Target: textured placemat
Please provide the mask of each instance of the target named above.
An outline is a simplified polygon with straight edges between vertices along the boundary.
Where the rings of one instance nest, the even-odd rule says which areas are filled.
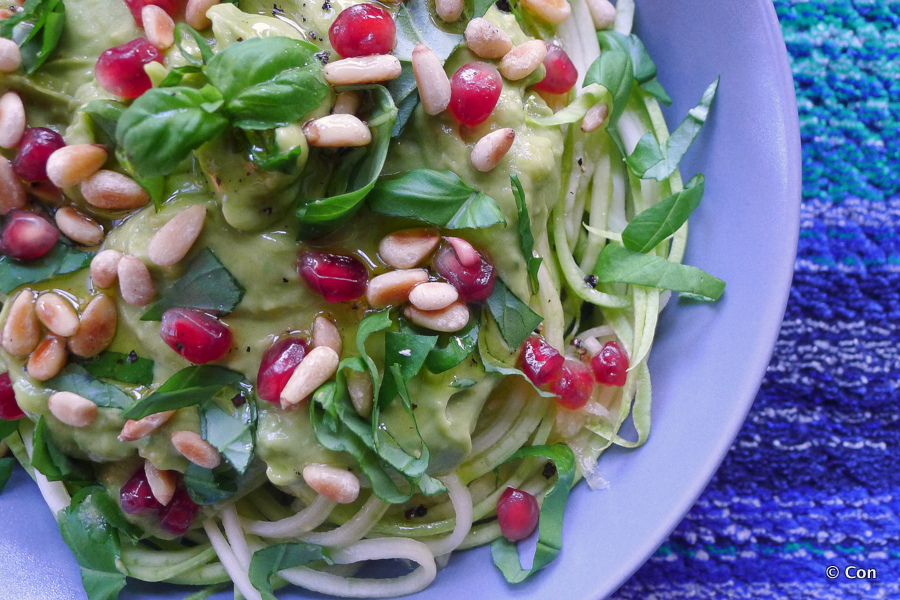
[[[804,182],[799,251],[786,316],[768,373],[748,419],[718,473],[689,514],[647,564],[612,597],[616,600],[725,599],[797,599],[900,598],[900,0],[775,0],[795,75],[802,135]],[[847,567],[875,570],[859,574],[869,579],[848,579]]]

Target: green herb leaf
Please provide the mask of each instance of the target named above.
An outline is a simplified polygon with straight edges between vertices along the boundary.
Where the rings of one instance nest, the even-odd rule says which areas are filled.
[[[448,491],[446,487],[441,481],[426,474],[423,474],[416,482],[418,488],[420,493],[426,496],[431,496],[439,494],[447,493]]]
[[[133,351],[129,354],[108,351],[84,360],[79,364],[89,373],[97,378],[105,378],[127,383],[145,386],[150,386],[153,382],[154,361],[139,356]]]
[[[94,140],[107,146],[112,153],[117,148],[116,135],[116,130],[119,119],[128,106],[120,102],[104,99],[91,101],[78,110],[86,114],[94,126]]]
[[[54,441],[47,427],[44,416],[40,416],[36,424],[32,439],[33,443],[32,465],[50,481],[89,482],[94,479],[89,468],[82,464],[76,462],[61,451]]]
[[[459,364],[469,356],[478,345],[479,323],[477,316],[473,314],[467,326],[458,332],[453,334],[444,333],[439,336],[437,342],[426,358],[425,365],[430,372],[437,374],[445,372]]]
[[[141,317],[141,321],[152,321],[161,320],[163,314],[171,308],[178,307],[195,308],[225,314],[230,313],[244,296],[244,288],[234,277],[209,248],[205,248],[190,262],[183,276],[162,292],[160,297]]]
[[[16,460],[12,457],[0,458],[0,492],[2,492],[12,473]]]
[[[474,380],[468,379],[453,379],[455,380],[448,385],[451,387],[460,389],[464,389],[472,387],[478,383]]]
[[[488,309],[496,322],[503,338],[510,348],[517,349],[539,324],[543,321],[543,317],[534,312],[511,291],[499,277],[495,282],[493,293],[487,299]]]
[[[175,26],[174,35],[174,42],[185,60],[192,66],[200,68],[213,58],[213,51],[208,41],[196,30],[190,26],[184,23],[180,23]],[[185,45],[185,40],[188,36],[192,38],[201,56],[196,56],[189,47]]]
[[[498,224],[507,224],[503,214],[494,199],[468,186],[454,172],[425,169],[409,170],[395,179],[378,181],[368,198],[369,207],[374,212],[390,216],[406,217],[423,221],[449,229],[483,228]]]
[[[13,40],[19,45],[22,57],[22,64],[27,74],[31,75],[52,55],[58,44],[65,26],[65,7],[62,0],[27,0],[21,10],[0,22],[0,36]]]
[[[627,35],[611,30],[603,30],[598,33],[598,40],[603,54],[612,51],[620,51],[630,55],[634,79],[636,79],[640,87],[657,98],[661,102],[667,105],[671,104],[671,99],[657,79],[657,67],[647,51],[642,41],[634,34]]]
[[[251,462],[248,468],[243,474],[239,474],[229,462],[224,461],[214,469],[210,470],[191,463],[184,473],[184,484],[189,495],[195,503],[206,506],[221,503],[258,487],[265,479],[265,465],[258,461]]]
[[[0,441],[6,438],[14,432],[18,430],[19,420],[9,421],[4,420],[0,418]]]
[[[590,66],[585,76],[584,87],[594,84],[598,84],[609,91],[612,97],[612,104],[609,108],[609,116],[607,117],[606,128],[611,131],[615,131],[615,126],[625,109],[631,92],[633,81],[632,62],[627,53],[614,50],[610,50],[602,53]]]
[[[279,571],[309,564],[318,561],[323,561],[327,564],[333,564],[325,548],[310,544],[299,542],[289,542],[270,546],[254,552],[249,567],[249,578],[251,583],[261,594],[264,600],[276,600],[271,580]]]
[[[704,190],[704,178],[701,173],[690,180],[684,190],[668,197],[657,204],[646,209],[632,219],[622,233],[622,240],[625,247],[631,251],[646,253],[652,250],[661,242],[680,229],[701,201]]]
[[[519,346],[512,348],[505,347],[506,342],[502,339],[497,323],[486,314],[482,315],[481,334],[478,339],[478,348],[483,367],[486,373],[495,373],[510,377],[514,376],[523,378],[540,397],[551,398],[556,397],[551,393],[537,388],[525,374],[524,372],[513,366],[519,353]],[[490,349],[505,346],[499,349],[499,353],[504,354],[504,358],[500,358]]]
[[[676,263],[657,256],[632,251],[616,244],[607,244],[601,253],[596,264],[594,272],[600,283],[612,283],[617,282],[634,284],[686,293],[708,301],[714,301],[720,298],[726,286],[725,282],[695,267]]]
[[[471,18],[483,17],[490,8],[492,6],[495,4],[495,0],[474,0],[473,5],[473,17]]]
[[[135,543],[145,536],[144,530],[128,521],[117,499],[115,501],[104,488],[97,487],[92,489],[91,496],[91,501],[96,509],[101,513],[105,520],[122,534],[126,535]]]
[[[55,390],[72,392],[90,400],[99,407],[110,408],[127,409],[135,403],[134,399],[123,391],[117,386],[97,379],[83,367],[74,363],[70,363],[56,376],[45,382],[46,386]]]
[[[231,398],[221,398],[219,402],[207,401],[200,408],[201,437],[218,449],[222,456],[240,475],[244,474],[252,461],[255,449],[255,434],[257,419],[257,407],[253,400],[248,399],[239,407],[235,407]]]
[[[68,245],[58,243],[53,249],[41,258],[27,261],[20,261],[4,255],[0,257],[0,293],[7,294],[21,286],[46,281],[57,275],[67,274],[89,266],[93,253],[79,251]]]
[[[534,238],[531,226],[530,216],[523,188],[517,174],[511,174],[512,190],[517,206],[520,247],[526,262],[531,292],[536,294],[538,287],[538,271],[543,260],[542,258],[534,256]]]
[[[557,481],[551,490],[546,494],[540,510],[539,523],[539,537],[531,569],[522,569],[515,544],[502,536],[491,544],[491,552],[494,564],[499,568],[508,583],[520,583],[553,561],[560,552],[562,544],[562,529],[565,506],[574,481],[575,469],[575,457],[571,449],[565,444],[557,444],[550,446],[533,446],[523,447],[505,462],[528,457],[538,457],[545,458],[553,462],[557,471]]]
[[[385,374],[395,365],[399,366],[401,378],[405,381],[415,376],[423,366],[431,350],[435,347],[438,337],[408,333],[386,332],[385,337]],[[379,407],[383,408],[389,405],[396,396],[398,392],[394,379],[386,376],[379,393]]]
[[[227,389],[235,392],[241,389],[242,384],[247,385],[243,374],[224,367],[209,365],[194,365],[178,371],[156,390],[136,403],[121,415],[123,419],[140,419],[151,414],[198,405],[210,400]],[[227,398],[231,398],[236,394],[232,393]]]

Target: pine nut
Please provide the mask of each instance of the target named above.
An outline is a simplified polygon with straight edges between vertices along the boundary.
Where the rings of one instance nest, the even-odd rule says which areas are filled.
[[[106,148],[100,145],[92,144],[76,144],[58,149],[51,154],[47,162],[47,175],[51,182],[59,188],[67,188],[81,183],[96,173],[107,160],[108,152]],[[151,7],[163,10],[151,5],[145,8]]]
[[[23,208],[27,202],[26,192],[22,182],[13,170],[11,162],[5,157],[0,154],[0,215],[6,215],[10,210]]]
[[[57,211],[55,217],[56,223],[60,231],[77,243],[87,246],[92,246],[99,245],[103,241],[105,234],[102,226],[98,223],[86,215],[69,206],[65,206]]]
[[[27,289],[20,292],[13,302],[3,329],[2,340],[2,347],[8,353],[20,358],[28,356],[37,346],[41,338],[40,326],[35,309],[35,293]]]
[[[125,175],[110,170],[100,170],[81,184],[81,192],[87,202],[95,207],[111,210],[130,210],[142,207],[150,201],[150,196],[137,182]]]
[[[372,278],[369,282],[366,291],[366,299],[372,307],[378,309],[402,304],[406,302],[412,289],[417,285],[428,281],[428,273],[423,269],[411,269],[390,271]]]
[[[175,472],[171,471],[158,469],[148,460],[146,459],[144,467],[146,477],[152,493],[158,502],[164,506],[168,505],[174,495],[176,489],[177,483]]]
[[[0,38],[0,73],[13,73],[20,67],[22,60],[21,52],[19,46],[12,40],[5,38]]]
[[[348,114],[333,114],[313,120],[304,125],[303,130],[309,145],[317,147],[348,147],[365,146],[371,142],[371,133],[366,124],[356,117]]]
[[[608,0],[587,0],[587,5],[593,21],[595,29],[604,30],[612,29],[615,22],[616,14],[616,7]]]
[[[501,29],[486,19],[482,18],[475,18],[470,21],[465,30],[465,41],[470,51],[482,58],[499,59],[506,55],[512,48],[511,38]]]
[[[559,24],[568,19],[571,13],[571,8],[567,0],[522,0],[521,3],[528,11],[540,19],[551,24]]]
[[[457,21],[462,14],[463,6],[463,0],[436,0],[435,5],[436,12],[442,21],[449,23]]]
[[[547,44],[541,40],[531,40],[514,48],[501,59],[498,69],[502,76],[512,81],[523,79],[532,73],[542,64],[547,52]]]
[[[14,15],[15,13],[11,10],[7,8],[0,8],[0,21],[4,20]]]
[[[336,99],[332,110],[332,114],[347,114],[354,115],[357,111],[361,103],[361,97],[359,92],[355,90],[339,93]]]
[[[353,502],[358,498],[360,490],[360,481],[351,471],[321,464],[309,464],[304,467],[302,474],[305,481],[312,489],[321,495],[340,504],[348,504]]]
[[[436,115],[444,111],[449,104],[451,95],[450,81],[446,74],[440,61],[431,49],[421,43],[416,45],[412,54],[412,65],[415,78],[419,91],[419,95],[425,112],[430,115]]]
[[[604,102],[599,102],[588,109],[582,121],[581,127],[582,131],[586,133],[591,132],[597,129],[605,122],[608,115],[608,107]]]
[[[102,251],[95,255],[90,264],[90,276],[95,286],[102,288],[108,288],[115,284],[118,278],[117,272],[119,263],[123,255],[120,251],[110,249]]]
[[[176,410],[171,410],[149,415],[139,420],[127,420],[118,437],[121,442],[129,442],[141,439],[161,427],[171,419],[175,414]]]
[[[437,230],[426,228],[415,228],[397,231],[388,235],[382,239],[379,245],[379,256],[388,266],[400,269],[407,269],[417,266],[427,258],[436,248],[440,240]]]
[[[156,288],[149,270],[142,260],[132,255],[124,255],[118,264],[118,275],[120,292],[124,301],[135,306],[146,306],[156,297]]]
[[[111,297],[102,294],[95,297],[87,306],[82,313],[81,322],[75,335],[69,339],[68,344],[69,351],[78,356],[87,358],[98,354],[109,346],[115,334],[117,323],[117,311],[115,303]]]
[[[365,417],[370,417],[374,399],[373,381],[369,373],[348,369],[347,373],[346,382],[352,405],[359,415]]]
[[[148,257],[154,263],[161,266],[171,266],[183,259],[198,238],[203,228],[207,210],[205,206],[197,204],[181,211],[158,230],[151,240],[148,247]]]
[[[40,381],[45,381],[58,375],[66,363],[68,356],[65,340],[59,336],[49,335],[44,338],[30,355],[25,369],[31,378]]]
[[[217,449],[201,437],[199,433],[185,430],[176,432],[172,434],[171,439],[172,443],[176,450],[191,462],[201,467],[209,469],[213,469],[221,464],[221,455]]]
[[[394,79],[400,75],[401,71],[400,61],[392,55],[372,55],[338,60],[325,65],[323,69],[323,75],[326,82],[334,86],[354,85],[383,82]]]
[[[333,322],[329,319],[320,315],[315,318],[313,327],[312,340],[314,347],[324,346],[332,349],[336,354],[340,355],[342,350],[342,340],[339,331]]]
[[[76,310],[71,303],[55,292],[47,292],[39,296],[35,305],[36,314],[40,322],[53,334],[63,337],[70,337],[75,334],[80,324]]]
[[[49,397],[48,406],[50,413],[61,422],[75,428],[84,428],[92,424],[98,415],[98,408],[95,403],[88,399],[72,392],[62,391],[53,394]]]
[[[339,355],[332,349],[325,346],[320,346],[312,349],[304,358],[294,370],[280,396],[282,408],[288,408],[299,403],[335,374],[339,361]]]
[[[17,146],[24,132],[26,124],[26,117],[23,103],[19,95],[13,91],[9,91],[0,96],[0,147],[9,149]]]
[[[472,151],[470,159],[473,166],[480,172],[488,172],[497,167],[500,162],[509,151],[515,139],[515,131],[511,128],[504,128],[490,133],[481,138],[475,145]]]
[[[444,238],[452,247],[460,263],[466,267],[473,267],[477,265],[481,262],[481,256],[469,242],[462,238],[448,236]]]
[[[141,12],[141,19],[143,23],[146,39],[159,50],[164,50],[170,47],[174,44],[174,32],[175,24],[172,18],[163,9],[155,5],[149,4],[144,6]]]
[[[405,316],[415,324],[439,332],[454,332],[462,329],[469,323],[469,310],[463,302],[456,302],[443,309],[434,311],[423,311],[413,306],[407,306],[404,310]]]
[[[185,9],[185,22],[193,28],[199,31],[205,30],[211,26],[211,20],[207,17],[207,13],[210,8],[219,4],[219,0],[188,0]]]
[[[409,294],[409,301],[416,308],[423,311],[431,311],[440,310],[446,308],[458,300],[459,294],[455,287],[448,283],[442,282],[426,282],[415,287]]]

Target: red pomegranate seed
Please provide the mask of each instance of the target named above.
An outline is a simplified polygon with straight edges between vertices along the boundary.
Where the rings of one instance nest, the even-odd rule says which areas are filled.
[[[550,391],[557,396],[558,403],[568,409],[575,410],[584,406],[590,398],[595,382],[590,368],[579,361],[570,359],[565,361],[557,376],[551,380]]]
[[[281,393],[297,365],[302,361],[308,351],[308,345],[305,340],[296,338],[287,338],[277,342],[267,349],[262,358],[257,377],[257,394],[261,399],[274,403],[279,403]]]
[[[152,61],[163,62],[159,50],[144,38],[139,38],[125,44],[108,49],[101,54],[95,66],[95,77],[102,88],[111,93],[124,98],[136,98],[151,88],[151,80],[144,70],[144,65]]]
[[[437,272],[456,288],[464,302],[478,302],[486,300],[492,293],[496,276],[496,271],[493,265],[480,255],[480,261],[470,266],[465,266],[461,263],[455,250],[450,244],[444,244],[434,256],[434,266]]]
[[[629,360],[627,355],[618,343],[614,341],[605,343],[600,352],[591,359],[591,367],[597,381],[603,385],[620,387],[625,384],[627,377],[627,373],[629,366]]]
[[[565,360],[561,354],[540,336],[532,335],[524,341],[520,361],[520,365],[523,372],[535,386],[545,385],[553,379],[563,367]]]
[[[480,62],[471,62],[462,67],[451,77],[451,97],[449,108],[455,119],[461,124],[471,126],[480,124],[490,116],[498,101],[502,88],[502,79],[496,68],[488,63]]]
[[[222,321],[200,310],[187,308],[171,308],[163,314],[160,329],[160,334],[164,342],[184,358],[195,364],[203,364],[220,359],[228,352],[232,343],[232,332]]]
[[[32,260],[45,255],[52,249],[59,239],[59,231],[48,219],[36,213],[15,209],[8,213],[0,233],[0,252],[19,260]]]
[[[33,182],[42,181],[47,181],[46,164],[51,154],[58,149],[66,145],[62,137],[54,131],[43,127],[31,127],[25,131],[20,141],[16,155],[12,163],[15,173],[24,180]]]
[[[497,504],[497,515],[502,535],[511,541],[517,541],[527,538],[537,527],[539,519],[539,508],[536,498],[527,492],[508,486],[501,495]]]
[[[183,535],[189,529],[196,517],[201,507],[191,499],[187,491],[183,487],[179,487],[175,492],[171,500],[162,510],[160,514],[160,525],[161,529],[171,534],[179,536]]]
[[[26,416],[17,403],[13,386],[8,372],[5,372],[0,375],[0,420],[7,421],[13,421]]]
[[[164,507],[155,497],[152,492],[150,485],[146,477],[145,470],[141,466],[123,486],[120,491],[120,505],[123,511],[128,514],[149,515],[158,513]]]
[[[144,6],[153,5],[160,7],[171,17],[175,18],[183,8],[184,1],[180,3],[172,0],[124,0],[130,11],[138,27],[143,28],[142,17],[141,13]]]
[[[554,94],[564,94],[573,88],[577,80],[578,75],[577,70],[565,51],[557,45],[547,44],[548,51],[543,62],[546,72],[545,77],[533,86],[539,90]]]
[[[319,294],[329,303],[335,303],[357,299],[365,293],[368,280],[368,273],[364,264],[354,256],[342,255],[311,251],[299,254],[297,266],[299,273],[311,289]]]
[[[395,23],[389,12],[382,7],[372,4],[355,4],[339,13],[329,30],[329,40],[335,51],[343,58],[366,56],[376,54],[387,54],[393,49],[396,33]]]

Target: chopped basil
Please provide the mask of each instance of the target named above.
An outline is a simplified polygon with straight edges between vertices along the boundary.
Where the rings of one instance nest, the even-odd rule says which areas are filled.
[[[48,430],[44,416],[40,416],[35,427],[32,440],[33,444],[32,466],[44,475],[50,481],[88,482],[94,479],[88,467],[71,459],[59,449]]]
[[[86,371],[95,377],[111,379],[126,383],[147,386],[153,384],[154,361],[139,356],[133,351],[129,354],[107,351],[90,358],[82,360],[80,364]]]
[[[236,408],[230,398],[219,398],[219,401],[206,401],[200,408],[201,436],[219,451],[224,459],[240,474],[245,473],[253,458],[255,447],[255,434],[257,419],[257,408],[254,400],[248,399]]]
[[[16,431],[18,430],[19,420],[7,421],[0,418],[0,441],[6,438]]]
[[[225,392],[231,393],[226,397],[230,400],[242,387],[247,385],[243,374],[224,367],[212,365],[194,365],[181,370],[174,374],[159,388],[133,405],[121,415],[123,419],[140,419],[148,415],[202,404]]]
[[[536,293],[538,288],[538,271],[543,260],[542,258],[534,256],[534,237],[531,226],[530,216],[523,188],[517,174],[511,174],[512,191],[517,205],[518,221],[518,229],[520,241],[520,247],[525,258],[529,277],[529,282],[532,293]]]
[[[83,367],[75,363],[70,363],[56,376],[45,382],[45,386],[55,390],[71,392],[88,399],[95,403],[99,407],[110,408],[127,409],[133,405],[135,400],[115,385],[102,381],[94,376]]]
[[[272,579],[279,571],[305,565],[313,562],[322,561],[329,565],[333,564],[326,549],[320,546],[299,542],[289,542],[270,546],[254,552],[249,567],[249,578],[251,583],[260,593],[265,600],[277,600],[272,586]]]
[[[634,34],[627,35],[611,30],[598,31],[598,40],[602,51],[600,56],[612,51],[621,51],[630,56],[633,75],[642,89],[655,97],[665,105],[671,104],[671,99],[656,78],[657,68],[641,40]]]
[[[543,317],[534,312],[511,291],[502,280],[497,277],[492,294],[487,298],[487,305],[490,312],[497,324],[504,340],[511,349],[517,349],[532,332],[543,321]]]
[[[55,276],[70,273],[89,266],[93,254],[79,251],[71,246],[59,242],[47,254],[40,258],[27,261],[20,261],[7,256],[0,256],[0,293],[7,294],[21,286],[40,282],[50,279]]]
[[[14,457],[5,457],[0,459],[0,492],[2,492],[12,473],[15,464],[16,462]]]
[[[633,81],[632,62],[627,53],[614,50],[610,50],[602,53],[590,66],[585,74],[584,87],[594,84],[598,84],[607,89],[612,97],[612,106],[609,106],[609,115],[606,122],[606,129],[615,134],[615,127],[626,107],[632,89]]]
[[[704,190],[704,178],[702,174],[698,174],[688,182],[684,190],[668,197],[657,204],[646,209],[632,219],[622,233],[622,240],[625,247],[630,250],[637,252],[646,253],[652,250],[661,242],[681,228],[699,204],[702,198]]]
[[[386,332],[385,337],[385,365],[384,363],[385,377],[379,393],[379,406],[383,408],[389,405],[398,393],[394,380],[386,375],[393,365],[399,365],[401,376],[404,381],[408,380],[419,372],[437,341],[439,337],[431,335],[427,336],[409,333]]]
[[[94,127],[94,140],[105,145],[113,151],[116,149],[116,130],[119,119],[128,106],[120,102],[106,99],[99,99],[90,102],[81,107],[79,111],[85,113]]]
[[[31,75],[52,55],[58,44],[65,25],[65,6],[62,0],[27,0],[20,11],[0,21],[0,36],[13,40],[19,45],[22,57],[22,64],[27,74]]]
[[[477,316],[473,314],[467,326],[458,332],[451,334],[445,333],[438,336],[437,342],[426,358],[425,365],[428,370],[435,374],[443,373],[459,364],[473,353],[478,344],[479,322]]]

